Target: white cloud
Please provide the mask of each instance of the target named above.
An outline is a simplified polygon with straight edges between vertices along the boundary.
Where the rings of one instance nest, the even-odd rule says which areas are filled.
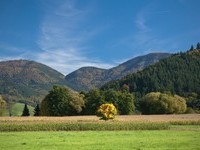
[[[92,66],[105,68],[109,68],[113,66],[113,65],[105,63],[97,59],[89,58],[85,55],[88,53],[87,48],[83,45],[87,42],[101,31],[101,29],[93,28],[95,29],[89,29],[84,26],[90,14],[87,10],[81,9],[76,8],[76,4],[75,1],[70,0],[66,1],[60,1],[56,4],[54,8],[48,9],[45,16],[44,15],[44,20],[41,25],[41,34],[38,41],[38,45],[42,51],[42,52],[36,54],[35,59],[40,62],[46,64],[63,73],[63,74],[67,74],[81,67],[86,66]]]
[[[108,68],[113,67],[112,65],[104,63],[98,60],[90,60],[89,58],[82,56],[75,52],[76,51],[71,50],[71,52],[67,51],[59,50],[52,52],[44,52],[37,55],[36,57],[39,62],[46,64],[55,69],[66,75],[67,74],[79,68],[86,66],[95,66],[101,68]]]

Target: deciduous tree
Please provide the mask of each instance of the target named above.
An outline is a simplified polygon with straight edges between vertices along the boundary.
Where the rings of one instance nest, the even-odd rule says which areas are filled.
[[[44,99],[41,104],[41,115],[46,116],[64,116],[77,115],[81,112],[83,107],[84,107],[84,101],[82,95],[71,90],[67,88],[58,86],[54,86],[52,90],[49,93]]]
[[[143,114],[176,114],[183,113],[185,112],[187,107],[186,106],[186,102],[184,98],[177,95],[174,95],[157,92],[152,92],[147,94],[142,98],[141,103],[141,110]]]
[[[6,102],[0,94],[0,116],[2,116],[6,108]]]

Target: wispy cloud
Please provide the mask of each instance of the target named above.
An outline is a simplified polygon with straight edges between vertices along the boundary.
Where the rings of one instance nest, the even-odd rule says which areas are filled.
[[[147,11],[142,11],[137,14],[135,22],[136,26],[139,30],[139,32],[145,33],[146,32],[150,31],[150,29],[147,25],[147,20],[148,22],[147,18],[148,20],[147,16],[148,17]]]
[[[41,35],[39,36],[38,45],[42,51],[35,56],[35,59],[40,62],[44,63],[60,71],[65,74],[69,73],[81,67],[86,66],[93,66],[107,68],[112,67],[112,64],[107,64],[97,59],[89,58],[86,55],[88,48],[84,46],[89,40],[98,34],[99,29],[95,28],[89,29],[84,24],[90,16],[90,11],[82,9],[76,7],[76,1],[68,0],[66,1],[59,1],[53,9],[49,9],[44,17],[44,20],[41,25]]]
[[[159,34],[159,29],[156,28],[156,24],[152,25],[151,23],[153,18],[154,20],[159,16],[164,16],[172,12],[169,10],[160,10],[153,4],[155,3],[151,3],[139,11],[136,15],[134,23],[137,29],[137,31],[131,39],[134,44],[135,47],[139,47],[143,53],[143,54],[152,52],[163,51],[164,48],[167,48],[167,45],[170,45],[172,49],[173,48],[174,48],[178,45],[174,45],[170,42],[172,42],[173,38],[167,38],[163,35],[161,38]]]
[[[3,44],[1,44],[0,47],[1,51],[2,50],[13,52],[21,52],[22,50],[22,48],[11,46]]]
[[[102,68],[108,68],[112,67],[112,65],[104,63],[102,61],[95,59],[92,60],[87,57],[81,56],[78,51],[77,53],[75,50],[71,49],[72,50],[65,51],[61,50],[57,50],[53,52],[50,51],[41,53],[37,55],[36,56],[37,60],[42,63],[47,64],[53,68],[65,74],[69,73],[81,67],[88,66],[94,66]]]
[[[151,2],[151,3],[146,5],[141,8],[138,12],[134,13],[132,21],[133,26],[132,31],[129,32],[129,35],[126,35],[126,37],[119,38],[118,41],[113,44],[113,47],[118,47],[122,46],[128,49],[129,49],[132,58],[137,56],[146,54],[154,52],[163,52],[170,51],[169,46],[170,44],[170,48],[174,48],[178,46],[173,44],[175,43],[170,43],[175,39],[171,37],[167,38],[164,34],[162,37],[160,36],[161,28],[157,26],[155,22],[156,18],[161,18],[167,16],[170,12],[171,14],[171,10],[166,9],[162,10],[162,8],[158,8],[155,4],[155,2]],[[122,62],[120,61],[115,61],[118,62]],[[123,58],[122,61],[124,61]]]

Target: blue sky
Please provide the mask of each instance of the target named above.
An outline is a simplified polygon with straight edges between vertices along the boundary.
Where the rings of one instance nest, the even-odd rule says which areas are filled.
[[[200,0],[0,0],[0,60],[23,59],[33,60],[47,65],[59,71],[65,75],[83,66],[93,66],[103,68],[109,68],[118,65],[118,64],[131,58],[153,52],[169,52],[173,53],[190,48],[191,44],[195,44],[200,41]]]

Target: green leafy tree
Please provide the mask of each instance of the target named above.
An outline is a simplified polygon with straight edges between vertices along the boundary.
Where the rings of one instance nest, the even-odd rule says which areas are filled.
[[[1,117],[6,109],[6,102],[0,94],[0,115]]]
[[[54,86],[52,90],[49,93],[44,99],[41,104],[40,114],[43,116],[64,116],[79,115],[82,110],[84,106],[84,101],[82,95],[71,90],[67,88],[58,86]]]
[[[86,94],[85,99],[86,104],[85,113],[83,114],[90,115],[95,115],[96,113],[97,108],[101,105],[106,103],[110,103],[114,104],[119,112],[119,114],[126,115],[133,114],[135,111],[134,98],[135,97],[126,90],[115,91],[111,89],[103,91],[95,89],[90,91]]]
[[[29,110],[27,104],[25,104],[24,107],[22,114],[22,116],[30,116]]]
[[[37,104],[34,110],[34,116],[39,116],[40,114],[40,108],[39,104]]]
[[[113,89],[108,89],[110,90],[102,91],[102,93],[104,96],[104,100],[105,102],[114,104],[117,108],[119,111],[119,103],[120,99],[119,98],[121,97],[119,97],[121,93],[122,92],[111,90]]]
[[[183,113],[185,112],[187,107],[186,106],[186,102],[184,98],[177,95],[173,95],[164,93],[156,92],[152,92],[147,94],[142,98],[141,103],[141,110],[143,114],[170,114]]]
[[[121,89],[122,92],[124,93],[128,93],[129,91],[129,86],[126,84],[124,84]]]
[[[119,95],[118,108],[120,114],[123,115],[129,115],[134,114],[135,111],[134,98],[133,94],[127,93],[121,93],[120,91]]]
[[[97,89],[93,89],[91,90],[87,93],[86,93],[84,97],[85,103],[85,108],[83,114],[88,115],[95,115],[96,113],[96,111],[100,105],[105,103],[105,101],[102,91],[101,91]]]
[[[199,98],[197,93],[191,92],[193,93],[190,93],[186,99],[187,103],[187,106],[191,108],[189,109],[200,110],[200,98]]]

